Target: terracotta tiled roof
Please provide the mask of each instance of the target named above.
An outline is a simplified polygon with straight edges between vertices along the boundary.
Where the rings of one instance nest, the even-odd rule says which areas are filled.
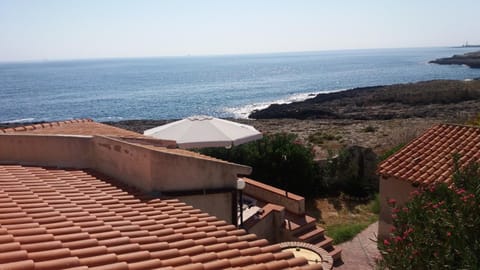
[[[432,127],[422,135],[407,145],[398,152],[380,164],[378,171],[379,174],[387,177],[392,177],[418,184],[427,185],[438,182],[443,182],[451,185],[452,180],[451,178],[453,170],[453,156],[457,154],[460,156],[460,164],[465,165],[473,161],[480,162],[480,128],[474,127],[445,124]]]
[[[37,124],[12,128],[0,129],[0,133],[14,133],[41,134],[77,135],[99,135],[119,137],[144,138],[148,138],[141,134],[131,131],[96,122],[90,119],[77,119],[71,120]]]
[[[292,253],[282,252],[279,245],[273,245],[227,223],[178,201],[147,197],[132,189],[124,186],[92,171],[56,169],[39,167],[28,167],[16,165],[0,165],[0,269],[188,269],[283,269],[300,267],[306,269],[321,269],[321,265],[307,265],[305,258],[294,258]]]

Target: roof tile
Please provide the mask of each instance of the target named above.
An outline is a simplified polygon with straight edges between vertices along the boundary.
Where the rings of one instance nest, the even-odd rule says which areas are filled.
[[[24,260],[20,261],[17,261],[9,263],[0,263],[0,267],[1,269],[18,270],[31,270],[35,269],[35,265],[33,261],[34,260]]]
[[[16,261],[23,260],[28,258],[27,253],[25,250],[16,250],[12,251],[4,252],[0,253],[0,264],[5,263],[13,262]]]
[[[225,269],[231,266],[228,260],[226,259],[221,259],[219,260],[213,261],[205,263],[204,266],[205,269],[214,270],[218,270]]]
[[[59,249],[46,250],[34,252],[29,252],[28,254],[28,258],[37,261],[51,260],[55,259],[60,258],[70,257],[71,254],[69,249],[67,248],[57,248]]]
[[[464,165],[468,162],[473,161],[480,162],[480,128],[477,127],[443,124],[432,127],[423,134],[408,144],[395,154],[380,164],[378,169],[378,173],[387,177],[392,176],[402,180],[425,185],[441,182],[450,184],[453,171],[453,165],[452,158],[454,154],[461,154],[460,163]]]
[[[35,262],[35,270],[47,270],[64,269],[70,267],[77,266],[81,263],[80,262],[76,257],[65,257],[67,258],[62,258],[49,260],[45,261]]]
[[[191,256],[191,258],[193,263],[199,262],[203,263],[212,261],[217,259],[217,255],[216,254],[211,252],[209,253],[203,252],[203,253],[196,255]]]
[[[278,245],[268,245],[268,242],[200,211],[175,200],[149,199],[137,191],[122,185],[118,186],[92,172],[80,170],[68,170],[10,165],[0,165],[0,244],[0,267],[7,266],[13,269],[87,269],[85,267],[103,269],[151,269],[155,268],[220,269],[231,267],[244,267],[257,264],[262,269],[267,269],[269,264],[276,260],[285,268],[289,266],[306,265],[306,261],[294,259],[292,253],[283,253]]]
[[[129,270],[142,270],[153,269],[161,267],[162,265],[161,261],[158,259],[151,259],[149,260],[143,260],[139,262],[129,263],[128,268],[129,266]]]

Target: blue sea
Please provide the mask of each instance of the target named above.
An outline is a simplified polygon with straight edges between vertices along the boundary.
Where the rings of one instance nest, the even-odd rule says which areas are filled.
[[[429,64],[429,60],[474,51],[476,48],[414,48],[410,49],[383,49],[331,51],[224,56],[195,56],[128,59],[112,59],[0,63],[0,122],[48,121],[79,118],[92,118],[98,121],[115,121],[133,119],[178,119],[192,115],[203,114],[221,117],[245,118],[252,110],[266,107],[272,103],[285,103],[304,99],[318,93],[337,91],[358,87],[413,82],[437,79],[471,79],[480,77],[480,69],[471,69],[465,66],[448,66]]]

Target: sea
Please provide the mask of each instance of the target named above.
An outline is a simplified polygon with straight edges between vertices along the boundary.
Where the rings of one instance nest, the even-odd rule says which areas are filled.
[[[439,47],[427,48],[348,50],[244,55],[163,57],[149,58],[105,59],[0,63],[0,123],[50,121],[81,118],[91,118],[97,121],[115,121],[135,119],[178,119],[194,115],[206,115],[231,118],[247,118],[251,111],[264,108],[273,103],[286,103],[303,100],[316,94],[345,90],[350,88],[441,79],[466,80],[480,78],[480,69],[472,69],[465,66],[428,64],[429,60],[474,51],[476,48],[458,48]]]

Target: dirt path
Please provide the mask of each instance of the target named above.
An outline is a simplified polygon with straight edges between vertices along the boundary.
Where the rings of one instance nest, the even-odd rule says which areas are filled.
[[[372,224],[350,241],[340,244],[339,247],[342,248],[342,254],[343,264],[336,267],[333,269],[344,270],[366,270],[375,269],[376,260],[381,257],[377,247],[376,238],[378,227],[378,221]]]

